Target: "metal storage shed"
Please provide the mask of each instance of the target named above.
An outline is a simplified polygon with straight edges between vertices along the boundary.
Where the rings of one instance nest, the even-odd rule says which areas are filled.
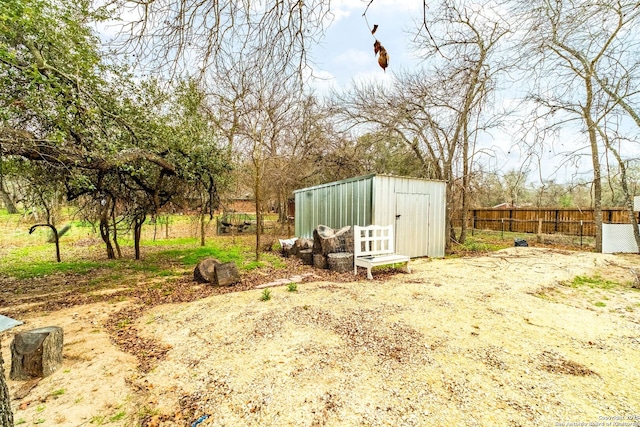
[[[371,174],[294,191],[295,201],[295,235],[299,237],[312,238],[313,231],[320,223],[336,229],[348,225],[395,225],[395,252],[413,257],[443,257],[446,243],[446,187],[444,182],[404,177]]]

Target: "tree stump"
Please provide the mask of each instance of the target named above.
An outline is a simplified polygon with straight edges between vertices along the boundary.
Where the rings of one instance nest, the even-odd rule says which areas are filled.
[[[313,265],[313,256],[312,249],[304,249],[299,251],[298,256],[302,261],[304,265]]]
[[[213,283],[217,286],[229,286],[240,282],[240,276],[237,269],[235,262],[224,263],[215,265],[214,279]]]
[[[11,408],[9,391],[6,383],[4,371],[4,363],[1,350],[1,341],[0,343],[0,426],[4,426],[11,427],[14,425],[13,421],[13,417]]]
[[[315,268],[326,269],[327,267],[326,257],[321,253],[314,253],[313,256],[313,264]]]
[[[352,253],[343,253],[332,253],[327,256],[327,263],[329,270],[342,273],[347,272],[353,269],[354,262]]]
[[[63,336],[63,331],[61,327],[54,326],[35,329],[17,334],[11,344],[11,349],[12,361],[10,374],[10,378],[14,380],[24,380],[36,377],[45,377],[50,375],[58,369],[62,362]]]
[[[221,264],[221,262],[214,258],[206,258],[201,261],[197,265],[194,270],[194,280],[199,283],[214,283],[215,279],[215,266]]]

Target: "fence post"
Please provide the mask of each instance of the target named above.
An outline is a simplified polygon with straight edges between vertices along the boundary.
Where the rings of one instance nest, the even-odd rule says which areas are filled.
[[[580,246],[583,246],[583,220],[580,220]]]
[[[471,224],[471,230],[472,236],[474,236],[475,226],[475,216],[472,216],[471,221],[472,221]]]
[[[501,239],[504,240],[504,218],[501,218]]]

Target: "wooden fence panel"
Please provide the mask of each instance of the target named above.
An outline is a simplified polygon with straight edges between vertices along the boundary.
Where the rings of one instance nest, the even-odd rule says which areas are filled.
[[[535,208],[501,209],[484,208],[471,210],[469,215],[470,221],[468,225],[470,228],[499,231],[508,231],[522,233],[562,234],[569,235],[595,236],[594,209],[561,208],[557,209]],[[630,223],[628,211],[624,208],[608,208],[603,210],[603,223],[621,224]],[[454,218],[454,226],[461,226],[461,218]]]

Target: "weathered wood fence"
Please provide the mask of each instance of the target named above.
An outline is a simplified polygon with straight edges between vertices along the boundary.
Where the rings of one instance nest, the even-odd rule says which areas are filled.
[[[483,208],[470,210],[468,222],[468,227],[472,229],[503,231],[526,233],[559,234],[582,236],[595,236],[594,209],[560,208],[562,209],[532,208],[502,209]],[[627,210],[623,208],[605,208],[603,212],[603,223],[621,224],[629,223],[629,215]],[[461,218],[454,218],[454,225],[461,226]]]

